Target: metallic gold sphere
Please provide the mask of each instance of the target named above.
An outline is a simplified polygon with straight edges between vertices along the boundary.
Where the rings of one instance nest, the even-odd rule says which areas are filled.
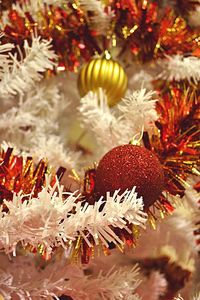
[[[111,59],[101,58],[95,58],[90,61],[84,65],[80,71],[78,79],[78,87],[81,97],[83,97],[90,91],[98,91],[99,87],[103,89],[107,96],[109,106],[112,106],[119,102],[126,92],[128,80],[127,76],[122,66],[117,62]]]

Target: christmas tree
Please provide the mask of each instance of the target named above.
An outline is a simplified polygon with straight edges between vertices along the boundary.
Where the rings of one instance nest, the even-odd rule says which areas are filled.
[[[1,0],[0,5],[0,94],[1,102],[0,125],[0,299],[29,300],[43,299],[94,300],[176,300],[200,300],[199,258],[200,230],[199,196],[200,130],[200,2],[188,0],[160,1],[152,0]]]

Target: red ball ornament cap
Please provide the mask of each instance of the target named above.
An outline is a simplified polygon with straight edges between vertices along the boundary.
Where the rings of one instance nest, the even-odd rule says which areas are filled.
[[[116,190],[120,189],[121,193],[125,191],[126,189],[130,190],[136,185],[136,191],[138,195],[143,197],[144,204],[146,208],[152,205],[158,198],[161,194],[164,188],[164,171],[157,157],[150,151],[144,147],[128,144],[114,148],[107,153],[105,155],[100,161],[96,171],[95,191],[101,195],[105,195],[108,191],[112,193]]]

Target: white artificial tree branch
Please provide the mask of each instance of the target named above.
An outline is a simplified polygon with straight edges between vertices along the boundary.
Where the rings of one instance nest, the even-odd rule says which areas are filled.
[[[194,222],[193,222],[195,214],[194,215],[194,211],[187,203],[183,202],[180,202],[178,206],[177,205],[176,210],[174,214],[170,219],[170,223],[178,230],[179,230],[180,234],[184,235],[193,246],[193,251],[197,247],[195,241],[195,237],[193,233],[195,229]]]
[[[63,194],[62,189],[57,182],[52,189],[47,179],[47,184],[38,195],[38,198],[32,197],[23,201],[24,196],[18,195],[14,195],[12,202],[4,200],[4,204],[8,209],[8,213],[4,212],[3,207],[1,207],[0,218],[0,246],[7,252],[14,251],[17,244],[21,241],[24,245],[29,244],[35,247],[39,244],[44,245],[48,254],[51,254],[52,250],[55,246],[63,245],[67,241],[74,240],[80,235],[84,238],[88,245],[91,246],[87,236],[85,234],[85,229],[93,238],[97,246],[100,241],[107,247],[109,242],[123,244],[123,241],[118,237],[110,226],[125,229],[130,232],[127,226],[128,223],[144,227],[148,216],[143,211],[143,203],[142,198],[137,198],[134,187],[132,191],[127,191],[120,195],[117,190],[112,197],[108,194],[106,199],[101,199],[93,205],[86,204],[81,205],[81,201],[77,202],[79,196],[73,193],[69,193],[67,199],[63,200]]]
[[[33,87],[36,82],[40,81],[43,77],[42,73],[43,73],[47,70],[52,70],[55,64],[57,57],[51,49],[51,42],[49,41],[43,40],[39,37],[33,37],[31,47],[26,40],[24,43],[25,58],[18,62],[17,56],[9,53],[12,65],[6,65],[3,71],[4,75],[0,83],[0,97],[7,97],[11,95],[21,94],[22,95]]]
[[[93,16],[89,16],[90,24],[88,24],[100,34],[106,34],[109,28],[111,20],[114,16],[113,11],[109,10],[106,12],[104,11],[105,5],[103,5],[101,1],[97,0],[91,0],[87,1],[83,0],[80,0],[78,4],[83,11],[87,14],[87,12],[93,13]],[[28,11],[36,22],[41,26],[43,25],[40,17],[40,13],[44,11],[45,5],[50,6],[50,5],[62,7],[71,1],[67,0],[42,0],[44,1],[36,0],[29,0],[22,3],[12,4],[12,9],[17,11],[22,17],[26,17],[26,12]],[[5,25],[9,23],[8,12],[4,11],[2,18],[3,24]]]
[[[52,79],[45,79],[38,83],[37,87],[32,89],[21,98],[18,106],[9,109],[1,115],[0,124],[0,139],[11,142],[16,148],[21,148],[36,159],[47,158],[50,164],[57,168],[60,166],[66,167],[69,169],[74,168],[79,157],[79,153],[69,150],[65,144],[65,140],[58,134],[60,129],[59,122],[63,113],[67,111],[69,105],[69,101],[67,101],[60,89],[59,81]],[[67,132],[67,127],[64,131]]]
[[[155,107],[156,102],[155,97],[155,93],[151,91],[147,92],[145,88],[132,93],[131,95],[122,100],[122,104],[118,105],[115,110],[110,109],[107,104],[107,97],[101,89],[98,93],[89,92],[84,98],[82,98],[80,107],[78,108],[80,113],[83,126],[94,133],[95,137],[100,145],[104,147],[104,151],[111,149],[115,146],[128,143],[136,135],[141,135],[142,131],[152,126],[158,117]],[[116,116],[120,114],[120,118]]]
[[[8,52],[10,52],[14,47],[14,45],[10,43],[2,44],[0,42],[0,79],[1,81],[4,75],[4,69],[8,67],[10,64],[11,63],[9,57]],[[0,34],[0,40],[3,36],[3,34]]]
[[[108,13],[105,12],[105,5],[101,2],[103,1],[95,0],[81,0],[79,1],[81,9],[83,9],[86,13],[88,12],[93,13],[93,14],[92,18],[90,15],[90,20],[91,22],[90,27],[92,27],[100,34],[106,35],[110,26],[111,20],[114,16],[113,12],[111,11]]]
[[[200,292],[198,292],[193,298],[193,300],[200,300]]]
[[[151,275],[147,278],[145,280],[144,278],[142,283],[137,290],[137,291],[142,298],[144,300],[159,300],[165,293],[167,289],[167,282],[163,274],[162,274],[157,271],[155,271],[151,273]]]
[[[18,300],[28,300],[47,299],[51,300],[56,299],[62,295],[70,296],[74,300],[100,300],[104,299],[109,300],[118,300],[122,299],[133,300],[139,300],[138,296],[135,294],[135,290],[140,283],[138,276],[139,271],[137,266],[126,268],[121,268],[117,270],[113,267],[107,272],[100,272],[96,277],[92,276],[85,276],[82,268],[74,265],[75,264],[68,264],[66,258],[61,258],[57,259],[57,263],[53,262],[48,263],[45,268],[41,269],[36,268],[34,259],[32,255],[26,256],[18,256],[10,262],[7,262],[3,268],[0,267],[0,294],[7,300],[15,299]],[[5,256],[1,259],[7,260]]]
[[[16,107],[12,107],[12,108],[5,112],[6,113],[1,114],[0,125],[0,129],[4,135],[4,139],[11,134],[14,134],[16,138],[16,133],[23,130],[23,128],[29,127],[35,127],[36,124],[38,124],[39,119],[30,112],[32,111],[25,111],[21,110]],[[42,119],[39,124],[40,124],[45,122]],[[5,131],[3,133],[3,130],[7,130]]]
[[[195,254],[196,254],[200,248],[198,244],[196,243],[196,239],[194,233],[194,229],[195,231],[196,227],[195,223],[199,221],[199,208],[198,210],[199,193],[192,187],[191,183],[193,182],[192,178],[188,178],[187,183],[188,186],[185,191],[185,196],[181,199],[177,197],[176,196],[175,202],[176,208],[172,216],[169,218],[168,222],[169,226],[171,226],[177,230],[178,230],[180,236],[184,237],[184,239],[186,239],[191,246],[192,244],[191,251]]]
[[[44,11],[45,7],[45,3],[48,7],[48,5],[61,6],[70,1],[64,0],[25,0],[27,1],[22,1],[19,3],[13,3],[11,7],[13,9],[11,10],[16,10],[22,17],[26,17],[26,12],[29,12],[32,17],[35,20],[33,21],[38,22],[39,26],[41,22],[41,18],[39,17],[40,13]],[[4,11],[2,14],[2,23],[4,26],[8,24],[9,24],[9,19],[8,15],[9,11]]]
[[[133,66],[129,72],[130,73],[131,71],[131,75],[129,80],[129,84],[130,90],[138,90],[138,88],[145,88],[150,91],[151,89],[152,91],[153,87],[152,82],[154,77],[152,73],[151,75],[151,70],[145,70],[143,66],[143,68],[138,68],[138,70],[136,65],[133,65]]]
[[[119,110],[122,115],[124,122],[128,129],[134,133],[138,133],[139,132],[143,129],[147,129],[158,119],[158,115],[156,111],[156,104],[157,100],[156,97],[156,93],[153,91],[148,91],[144,88],[141,89],[133,92],[128,96],[123,99],[122,100],[122,104],[119,104],[118,107]]]
[[[197,294],[189,299],[193,300],[200,300],[200,293],[197,293]],[[184,299],[180,294],[179,296],[174,298],[173,300],[184,300]]]
[[[188,19],[190,25],[195,27],[199,27],[200,25],[200,2],[199,0],[199,5],[197,5],[196,9],[193,10],[189,12]]]
[[[189,81],[190,83],[194,82],[196,85],[200,80],[200,60],[198,57],[192,56],[185,57],[181,55],[177,54],[178,55],[171,56],[167,56],[166,59],[160,61],[159,64],[162,68],[162,70],[158,76],[158,78],[159,78],[170,81],[174,80],[178,81],[185,80]]]
[[[31,154],[35,159],[39,160],[43,158],[47,158],[49,164],[55,168],[57,168],[60,166],[67,168],[69,170],[76,167],[79,161],[80,157],[80,153],[78,152],[73,151],[68,147],[64,144],[60,136],[58,136],[55,134],[42,134],[39,131],[36,139],[33,134],[31,138],[31,143],[32,147],[30,147],[28,151],[30,156]]]
[[[104,16],[105,12],[104,11],[104,6],[102,2],[98,0],[90,0],[88,1],[84,0],[80,0],[80,6],[84,8],[87,11],[91,11],[95,13],[96,15],[100,16]]]
[[[107,149],[110,149],[122,142],[121,139],[122,129],[118,119],[108,106],[107,103],[107,98],[102,89],[100,89],[98,93],[89,92],[85,97],[81,99],[81,104],[78,108],[81,117],[81,121],[84,127],[93,132],[97,141]]]
[[[23,127],[28,127],[30,131],[34,131],[37,127],[39,132],[43,132],[46,134],[50,132],[54,132],[55,133],[58,128],[58,119],[59,117],[67,107],[69,103],[64,99],[63,95],[61,95],[58,85],[54,84],[51,80],[46,79],[38,83],[36,88],[33,88],[24,95],[24,97],[21,97],[19,104],[15,107],[8,110],[3,114],[0,123],[0,129],[4,129],[8,132],[13,132],[22,131]],[[37,139],[37,135],[35,133],[34,139],[38,140]],[[30,143],[30,135],[28,138],[28,143]]]

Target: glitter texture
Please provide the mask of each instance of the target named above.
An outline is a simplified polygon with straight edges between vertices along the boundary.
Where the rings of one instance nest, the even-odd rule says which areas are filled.
[[[164,172],[160,163],[156,156],[150,151],[143,147],[128,144],[126,145],[118,146],[107,153],[101,160],[97,168],[95,189],[97,193],[103,195],[108,191],[113,192],[119,188],[123,193],[127,189],[131,189],[135,186],[139,196],[142,196],[144,201],[145,207],[148,207],[154,203],[162,193],[164,186]]]

